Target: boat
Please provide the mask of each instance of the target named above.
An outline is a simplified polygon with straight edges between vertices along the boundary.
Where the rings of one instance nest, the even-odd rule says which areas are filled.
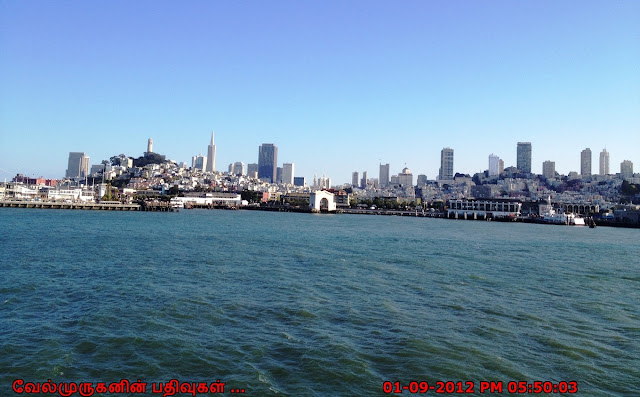
[[[184,202],[176,197],[175,197],[170,200],[170,206],[175,210],[184,209]]]
[[[551,203],[550,195],[548,196],[547,203],[539,206],[539,216],[538,221],[542,223],[557,224],[564,225],[585,226],[585,220],[581,216],[571,213],[565,213],[562,208],[554,209]]]

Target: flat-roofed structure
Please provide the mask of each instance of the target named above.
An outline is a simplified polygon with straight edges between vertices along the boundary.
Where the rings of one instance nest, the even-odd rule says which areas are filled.
[[[522,204],[519,200],[501,199],[487,199],[481,198],[479,199],[452,199],[447,201],[447,217],[452,218],[478,219],[501,218],[515,218],[521,215]]]

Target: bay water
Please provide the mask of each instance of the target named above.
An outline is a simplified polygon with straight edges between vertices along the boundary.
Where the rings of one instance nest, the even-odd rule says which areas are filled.
[[[383,382],[474,382],[477,396],[480,381],[577,382],[579,396],[640,396],[640,230],[379,216],[278,213],[256,211],[188,210],[174,213],[78,211],[1,208],[0,213],[0,396],[14,395],[13,381],[36,382],[137,382],[225,382],[225,394],[244,389],[244,396],[386,395]]]

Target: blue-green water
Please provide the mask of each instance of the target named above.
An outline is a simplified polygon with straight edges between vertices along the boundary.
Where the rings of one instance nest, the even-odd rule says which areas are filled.
[[[440,381],[474,381],[485,381],[577,381],[580,396],[640,396],[640,230],[632,230],[370,216],[195,210],[167,213],[0,209],[0,396],[13,395],[12,382],[18,378],[28,382],[116,382],[123,378],[161,383],[173,379],[192,382],[226,382],[226,390],[244,388],[247,395],[383,395],[383,382]]]

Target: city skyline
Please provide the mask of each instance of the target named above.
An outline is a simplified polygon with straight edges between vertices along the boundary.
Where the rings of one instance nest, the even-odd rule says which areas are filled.
[[[581,172],[580,150],[589,147],[597,154],[605,147],[610,154],[611,174],[625,159],[640,164],[636,149],[640,142],[638,29],[639,2],[564,2],[460,4],[410,1],[399,6],[374,1],[365,5],[354,3],[297,4],[290,2],[251,5],[194,3],[177,8],[166,2],[148,3],[103,5],[78,3],[64,9],[45,2],[7,2],[0,4],[0,20],[5,28],[0,46],[0,180],[19,174],[63,178],[69,151],[85,152],[96,164],[115,155],[141,156],[148,137],[153,137],[153,151],[187,164],[195,153],[208,153],[202,139],[215,127],[217,164],[255,163],[255,146],[273,141],[286,161],[296,164],[295,174],[308,178],[325,174],[336,183],[347,183],[354,169],[377,177],[380,164],[390,164],[389,175],[398,175],[405,166],[433,180],[438,176],[441,148],[450,147],[456,152],[454,172],[473,174],[487,169],[487,156],[493,152],[507,167],[516,165],[516,142],[532,142],[532,173],[541,174],[543,160],[555,161],[557,173]],[[151,15],[142,23],[134,16],[140,13]]]

